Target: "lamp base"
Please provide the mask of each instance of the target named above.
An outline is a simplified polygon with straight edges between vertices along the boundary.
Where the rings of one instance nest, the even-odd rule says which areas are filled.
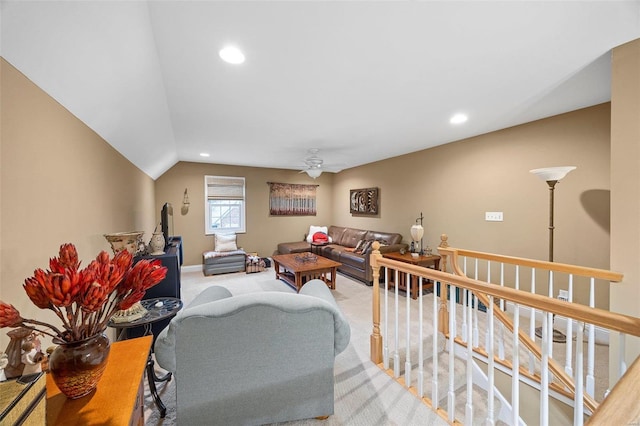
[[[566,343],[566,336],[561,332],[559,330],[553,329],[553,342],[558,343]],[[535,333],[537,337],[542,338],[542,327],[538,327],[535,329]]]

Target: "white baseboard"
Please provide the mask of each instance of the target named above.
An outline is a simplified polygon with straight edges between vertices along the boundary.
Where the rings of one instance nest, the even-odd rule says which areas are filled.
[[[200,270],[202,270],[202,266],[201,264],[199,265],[190,265],[184,266],[184,264],[181,268],[181,271],[190,272],[194,272]]]
[[[595,343],[605,345],[609,345],[609,330],[596,326],[595,327]],[[556,315],[554,319],[554,327],[562,332],[566,332],[567,326],[567,318]],[[531,316],[531,308],[525,307],[521,307],[520,312],[521,317],[530,318]],[[576,320],[573,320],[572,325],[572,331],[573,337],[575,337],[578,329]],[[542,312],[536,309],[536,322],[542,322]],[[507,312],[513,314],[513,302],[507,302]],[[584,333],[585,341],[588,336],[588,327],[585,327]]]

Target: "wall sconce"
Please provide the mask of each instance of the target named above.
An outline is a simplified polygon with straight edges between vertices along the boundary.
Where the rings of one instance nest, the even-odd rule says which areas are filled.
[[[185,188],[182,205],[181,209],[181,213],[182,215],[186,215],[188,213],[190,204],[188,196],[188,192],[187,188]]]
[[[417,253],[424,256],[423,239],[424,232],[423,223],[423,215],[421,211],[420,217],[416,218],[416,223],[411,227],[410,232],[413,242],[413,248],[412,252]],[[420,244],[420,249],[419,252],[416,248],[419,240]]]

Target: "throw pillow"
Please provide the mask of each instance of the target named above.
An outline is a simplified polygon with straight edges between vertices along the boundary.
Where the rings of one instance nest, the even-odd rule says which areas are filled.
[[[223,235],[225,234],[215,234],[215,251],[222,252],[233,251],[237,250],[236,239],[236,234]]]
[[[320,232],[316,232],[313,236],[313,242],[320,243],[327,243],[328,241],[328,237],[326,233]]]
[[[366,240],[359,240],[354,249],[354,252],[359,253],[361,252],[361,248],[365,241]]]
[[[328,234],[328,227],[324,226],[315,226],[311,225],[308,233],[307,234],[307,242],[311,243],[313,240],[314,233],[321,232],[325,234]]]

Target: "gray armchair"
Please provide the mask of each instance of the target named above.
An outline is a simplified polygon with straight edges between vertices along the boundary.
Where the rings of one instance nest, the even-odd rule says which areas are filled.
[[[350,329],[325,282],[313,280],[304,285],[299,294],[280,292],[262,292],[233,296],[226,288],[215,286],[206,289],[185,309],[179,313],[159,336],[154,347],[158,364],[175,374],[177,390],[177,423],[182,424],[256,425],[332,415],[334,411],[334,357],[345,349],[350,340]]]

